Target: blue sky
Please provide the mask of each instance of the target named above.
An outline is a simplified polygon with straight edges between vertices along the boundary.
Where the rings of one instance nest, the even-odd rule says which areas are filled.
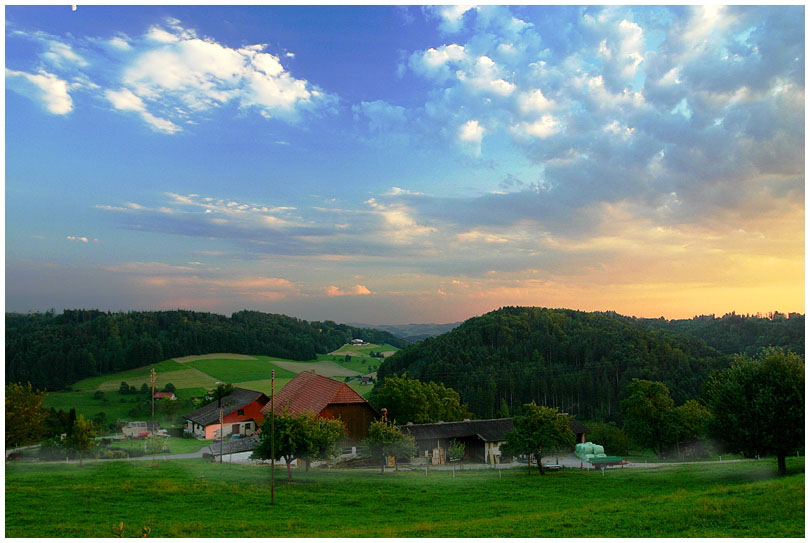
[[[113,310],[185,308],[226,313],[245,308],[341,322],[401,323],[457,321],[506,305],[535,305],[675,318],[704,313],[804,311],[804,7],[640,6],[243,7],[167,6],[108,7],[80,5],[74,12],[70,7],[6,6],[6,310],[21,311],[86,307]]]

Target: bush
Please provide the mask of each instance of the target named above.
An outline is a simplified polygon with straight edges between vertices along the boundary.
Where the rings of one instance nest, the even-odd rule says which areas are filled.
[[[98,390],[94,393],[93,398],[96,400],[103,400],[104,398],[104,392],[99,390]]]
[[[64,442],[59,437],[55,437],[44,442],[41,445],[38,452],[38,456],[40,460],[63,460],[74,456],[73,452],[67,448]]]
[[[591,431],[587,436],[588,441],[603,446],[606,454],[612,456],[619,455],[627,455],[633,447],[631,441],[624,430],[616,426],[614,422],[606,423],[597,423],[596,422],[586,424]]]

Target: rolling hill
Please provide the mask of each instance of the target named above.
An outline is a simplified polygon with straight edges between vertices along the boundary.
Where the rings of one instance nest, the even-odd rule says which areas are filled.
[[[531,401],[552,406],[587,419],[620,420],[618,403],[625,386],[634,378],[657,380],[667,384],[677,404],[698,396],[703,383],[710,372],[727,366],[730,358],[701,341],[647,328],[626,317],[610,313],[590,313],[570,310],[527,307],[506,307],[482,316],[470,319],[450,332],[407,347],[385,360],[378,372],[378,383],[388,376],[405,373],[412,378],[441,383],[456,390],[479,418],[506,416],[518,406]]]

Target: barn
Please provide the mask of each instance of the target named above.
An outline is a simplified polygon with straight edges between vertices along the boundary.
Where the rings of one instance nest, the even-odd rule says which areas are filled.
[[[378,417],[377,411],[358,393],[346,384],[315,374],[313,370],[301,373],[285,385],[274,397],[274,409],[280,412],[284,410],[294,415],[312,413],[320,417],[332,419],[340,419],[346,426],[349,442],[359,442],[367,437],[369,424]],[[264,417],[270,412],[272,405],[268,402],[261,410]]]

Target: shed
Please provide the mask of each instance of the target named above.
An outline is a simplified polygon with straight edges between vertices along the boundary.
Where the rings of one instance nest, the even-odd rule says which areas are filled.
[[[445,453],[453,440],[464,444],[466,457],[472,460],[489,463],[495,463],[500,456],[500,447],[506,440],[506,435],[513,430],[513,418],[508,418],[469,420],[423,424],[408,424],[400,426],[400,430],[413,436],[417,444],[417,450],[420,457],[429,458],[434,463],[442,463],[446,462]],[[570,416],[570,428],[577,437],[577,441],[584,438],[586,432],[590,430]]]

